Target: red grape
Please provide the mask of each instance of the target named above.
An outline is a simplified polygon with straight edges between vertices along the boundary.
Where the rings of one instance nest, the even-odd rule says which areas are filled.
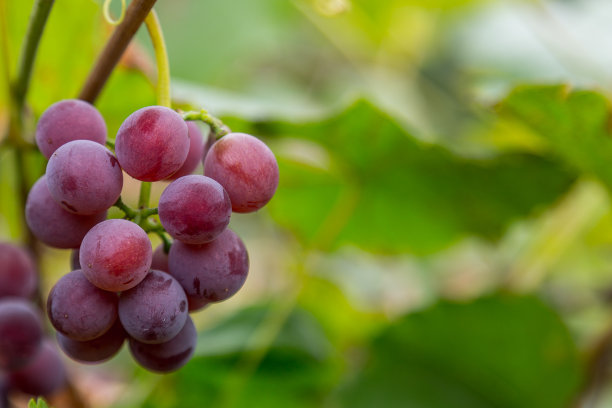
[[[49,340],[43,342],[40,350],[32,361],[24,367],[18,370],[9,373],[9,380],[11,387],[31,395],[49,395],[58,390],[65,384],[66,378],[65,368],[56,348]]]
[[[161,373],[165,373],[177,370],[187,363],[193,354],[197,340],[197,332],[191,318],[188,317],[183,327],[177,335],[169,341],[159,344],[148,344],[140,342],[134,339],[129,340],[130,351],[137,362],[148,370]]]
[[[189,135],[187,125],[179,114],[168,108],[160,106],[151,106],[140,109],[133,113],[122,123],[117,134],[115,146],[115,151],[122,168],[131,176],[141,181],[158,181],[167,178],[179,170],[184,163],[189,150]]]
[[[247,277],[249,265],[248,255],[245,246],[238,236],[231,229],[226,229],[215,241],[200,245],[188,245],[176,240],[171,248],[169,255],[169,262],[170,272],[179,282],[183,287],[189,299],[194,299],[194,305],[197,309],[197,300],[215,302],[224,300],[235,294],[243,285]]]
[[[167,273],[169,272],[168,261],[168,254],[164,250],[164,245],[160,244],[153,253],[151,269],[159,270]]]
[[[38,352],[43,334],[41,320],[38,314],[30,303],[24,300],[17,298],[5,298],[0,301],[0,369],[16,369],[23,366],[29,362]]]
[[[117,321],[118,298],[115,293],[104,291],[91,284],[80,270],[75,270],[62,277],[51,290],[47,302],[47,312],[50,320],[57,331],[74,340],[81,341],[88,341],[102,336]]]
[[[111,358],[118,353],[122,346],[127,335],[118,319],[113,326],[104,334],[100,337],[89,341],[79,341],[73,340],[65,336],[58,332],[57,335],[58,344],[65,354],[74,360],[85,363],[101,363]]]
[[[175,180],[183,176],[191,174],[197,167],[203,155],[204,147],[203,135],[197,124],[191,121],[186,122],[188,128],[189,138],[189,151],[184,163],[178,171],[168,178],[168,180]]]
[[[28,298],[33,295],[36,288],[37,280],[37,275],[35,266],[29,254],[22,248],[12,244],[0,242],[0,298],[9,297],[19,297]]]
[[[205,161],[205,175],[214,179],[220,183],[228,193],[232,204],[232,211],[242,213],[253,212],[263,207],[271,199],[275,192],[278,184],[279,174],[278,166],[273,153],[263,142],[252,136],[240,133],[230,133],[217,141],[207,154]]]
[[[47,159],[50,158],[54,151],[64,144],[76,140],[89,140],[104,145],[106,140],[107,134],[106,125],[103,118],[95,107],[86,102],[80,100],[72,99],[70,100],[62,100],[48,107],[39,120],[36,131],[36,142],[41,152]]]
[[[188,315],[187,306],[187,298],[180,284],[170,275],[161,271],[151,270],[142,282],[135,287],[122,293],[119,302],[119,316],[122,324],[126,331],[132,338],[145,343],[161,343],[169,340],[176,336],[183,326]]]
[[[193,244],[202,244],[214,240],[229,224],[231,213],[231,203],[227,193],[220,184],[208,177],[197,175],[187,175],[173,182],[163,191],[159,203],[159,215],[160,221],[168,233],[174,238],[183,242]]]
[[[101,145],[87,140],[78,140],[67,143],[55,151],[48,162],[46,175],[47,183],[52,197],[67,211],[78,214],[87,215],[98,213],[108,209],[116,202],[121,193],[123,182],[123,173],[116,158],[108,149]]]
[[[62,209],[55,201],[52,197],[47,186],[46,176],[43,176],[34,184],[27,198],[25,211],[27,223],[33,234],[41,241],[50,246],[60,248],[78,248],[83,238],[92,227],[102,221],[106,218],[106,212],[90,215],[78,215],[70,213]]]
[[[82,242],[80,249],[80,262],[84,274],[90,282],[101,289],[115,292],[127,290],[139,284],[144,278],[148,272],[152,261],[152,247],[146,232],[136,224],[127,220],[111,219],[98,224],[87,233]]]

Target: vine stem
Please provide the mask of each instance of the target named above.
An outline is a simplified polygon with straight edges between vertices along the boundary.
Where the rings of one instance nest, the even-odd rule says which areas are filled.
[[[79,99],[92,103],[96,100],[114,68],[127,47],[132,38],[154,5],[157,0],[133,0],[126,11],[124,20],[118,25],[109,39],[105,47],[99,56],[94,67],[87,78],[86,82],[79,95]]]

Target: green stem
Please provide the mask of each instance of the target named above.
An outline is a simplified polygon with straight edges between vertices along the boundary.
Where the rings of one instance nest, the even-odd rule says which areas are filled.
[[[155,51],[156,62],[158,74],[157,93],[157,102],[159,106],[171,107],[170,78],[170,71],[167,51],[160,22],[154,9],[152,9],[146,18],[145,23]]]
[[[164,251],[167,255],[168,254],[172,244],[172,241],[165,232],[157,231],[156,233],[160,238],[163,242],[164,247]]]
[[[123,211],[127,218],[132,219],[136,217],[138,213],[139,212],[133,209],[128,206],[123,202],[121,197],[119,197],[115,203],[114,206],[118,208],[122,211]]]
[[[149,204],[152,183],[150,182],[142,182],[141,185],[139,198],[138,205],[139,209],[143,209],[148,208]]]
[[[219,119],[209,113],[204,109],[198,111],[189,111],[182,114],[183,120],[199,120],[205,123],[210,127],[213,134],[215,138],[221,137],[229,133],[226,125]]]
[[[36,0],[32,14],[29,23],[23,48],[22,49],[19,62],[18,76],[13,89],[13,93],[15,100],[15,106],[19,111],[23,108],[29,85],[37,49],[47,20],[55,0]]]

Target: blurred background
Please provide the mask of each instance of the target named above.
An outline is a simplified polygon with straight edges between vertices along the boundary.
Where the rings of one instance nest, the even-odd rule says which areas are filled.
[[[280,168],[280,187],[268,206],[254,215],[233,214],[231,226],[245,241],[251,260],[251,272],[243,289],[231,299],[193,315],[200,334],[195,358],[176,374],[161,376],[137,368],[125,349],[110,362],[92,367],[67,362],[76,389],[91,407],[447,407],[612,407],[612,210],[612,140],[608,93],[612,86],[612,2],[604,0],[159,0],[156,6],[166,38],[171,68],[174,106],[210,109],[234,130],[260,136],[276,154]],[[32,126],[47,106],[58,100],[76,96],[112,28],[103,18],[99,1],[63,0],[55,3],[42,41],[28,99]],[[146,30],[141,30],[97,102],[112,137],[123,120],[137,108],[154,104],[155,63]],[[0,150],[0,238],[18,242],[24,239],[11,153]],[[12,76],[33,1],[4,1],[3,70]],[[69,251],[43,249],[43,294],[69,269]],[[0,126],[8,121],[6,81],[0,81]],[[137,201],[137,183],[125,183],[126,202]],[[31,161],[33,179],[45,169],[42,157]],[[158,198],[165,185],[157,182],[154,191]],[[114,1],[111,9],[118,16],[121,2]]]

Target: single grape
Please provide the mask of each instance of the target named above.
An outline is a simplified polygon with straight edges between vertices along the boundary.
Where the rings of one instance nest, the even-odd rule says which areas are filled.
[[[170,275],[160,271],[152,270],[138,286],[122,293],[119,302],[119,316],[122,324],[128,334],[133,338],[144,343],[161,343],[169,340],[176,336],[183,326],[188,315],[187,306],[187,298],[180,284]]]
[[[211,304],[211,303],[212,302],[207,299],[197,296],[188,296],[188,308],[190,313],[202,310]]]
[[[193,354],[197,340],[197,332],[191,318],[188,317],[183,327],[177,335],[167,342],[159,344],[148,344],[140,342],[134,339],[129,340],[130,350],[135,360],[143,367],[151,371],[161,373],[165,373],[177,370],[186,364]]]
[[[83,239],[80,249],[80,262],[83,272],[89,281],[100,289],[115,292],[127,290],[139,284],[148,273],[152,260],[152,248],[151,243],[145,231],[136,224],[127,220],[111,219],[103,222],[92,228]]]
[[[117,319],[118,314],[118,298],[115,293],[104,291],[93,285],[89,282],[81,270],[75,270],[63,276],[51,290],[47,302],[47,314],[52,324],[57,331],[74,340],[81,341],[92,340],[101,336],[108,331]]]
[[[131,176],[142,181],[159,181],[167,178],[179,170],[186,160],[189,149],[189,133],[186,123],[179,114],[168,108],[160,106],[151,106],[140,109],[133,113],[122,123],[117,134],[115,145],[115,151],[122,168]]]
[[[203,135],[197,124],[192,121],[187,121],[186,123],[188,128],[189,138],[189,151],[184,163],[178,171],[168,178],[168,180],[175,180],[183,176],[191,174],[197,167],[203,155],[204,146]]]
[[[29,362],[38,352],[43,334],[41,319],[33,307],[28,301],[18,298],[5,298],[0,301],[0,369],[7,369],[12,370],[23,366]]]
[[[215,241],[200,245],[188,245],[176,240],[171,248],[169,255],[169,262],[170,272],[180,283],[196,308],[199,301],[217,302],[224,300],[232,296],[243,286],[248,273],[249,263],[247,251],[241,239],[230,229],[226,229]]]
[[[161,224],[172,237],[183,242],[191,244],[202,244],[214,240],[229,224],[231,213],[231,203],[227,193],[220,184],[208,177],[197,175],[187,175],[173,182],[164,190],[159,201],[159,216]]]
[[[40,118],[37,127],[35,136],[38,147],[44,156],[49,159],[56,149],[65,144],[71,141],[78,140],[89,140],[104,145],[106,140],[107,134],[106,125],[102,116],[93,105],[83,101],[74,99],[60,101],[48,107]]]
[[[56,347],[48,340],[42,343],[40,350],[32,361],[27,365],[19,370],[10,372],[9,377],[10,386],[24,393],[37,396],[40,395],[49,395],[61,389],[64,385],[66,381],[66,375],[65,368]]]
[[[32,296],[36,288],[37,280],[37,275],[35,266],[29,254],[22,248],[13,244],[0,242],[0,298],[11,297],[19,297],[28,298]]]
[[[117,354],[121,348],[127,335],[118,319],[113,326],[104,334],[100,337],[89,341],[75,341],[57,332],[57,339],[60,347],[66,355],[74,360],[84,363],[100,363],[108,360]]]
[[[220,183],[228,193],[232,204],[233,212],[246,213],[256,211],[269,202],[276,190],[279,178],[279,172],[277,163],[273,153],[263,142],[252,136],[240,133],[231,133],[219,139],[212,147],[205,158],[205,175],[214,179]]]
[[[162,271],[167,273],[169,272],[168,261],[168,254],[164,251],[164,247],[163,243],[157,247],[153,253],[151,268],[157,270]]]
[[[71,252],[70,262],[71,270],[74,270],[81,269],[81,267],[79,259],[79,249],[72,249]]]
[[[100,213],[86,216],[69,213],[61,208],[52,197],[47,186],[46,176],[43,176],[34,184],[27,198],[25,212],[27,224],[34,235],[41,241],[50,246],[58,248],[78,248],[83,238],[90,229],[95,225],[103,221],[106,217],[106,211]]]
[[[111,207],[117,200],[121,193],[123,182],[123,173],[115,156],[105,147],[97,143],[86,140],[77,140],[65,144],[56,150],[49,160],[46,171],[46,180],[52,197],[66,210],[75,214],[90,215],[104,211]]]

